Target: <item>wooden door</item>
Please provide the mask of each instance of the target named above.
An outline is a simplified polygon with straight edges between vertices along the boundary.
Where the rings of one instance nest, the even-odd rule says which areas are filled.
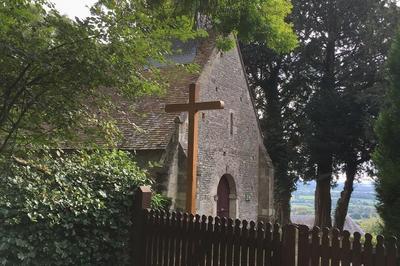
[[[229,196],[230,192],[229,185],[227,178],[223,175],[218,185],[217,192],[217,216],[222,217],[229,217]]]

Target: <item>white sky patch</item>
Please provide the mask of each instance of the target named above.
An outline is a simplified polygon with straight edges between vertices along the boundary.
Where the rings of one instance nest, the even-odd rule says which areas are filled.
[[[51,0],[53,1],[50,1],[54,3],[56,8],[62,15],[66,15],[72,19],[76,17],[82,19],[90,15],[90,13],[89,8],[97,1],[95,0]]]

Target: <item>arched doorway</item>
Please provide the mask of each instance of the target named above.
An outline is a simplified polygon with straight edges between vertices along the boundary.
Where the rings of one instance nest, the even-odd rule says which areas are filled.
[[[235,182],[232,176],[228,174],[226,174],[221,177],[217,189],[217,216],[222,217],[227,217],[236,218],[237,214],[237,202],[236,187]]]
[[[220,179],[217,190],[217,216],[222,217],[229,217],[229,193],[230,195],[229,183],[225,175]]]

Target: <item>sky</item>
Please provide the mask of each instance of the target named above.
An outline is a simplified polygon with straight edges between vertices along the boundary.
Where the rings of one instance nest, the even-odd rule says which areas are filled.
[[[56,8],[61,14],[69,16],[71,18],[77,17],[81,18],[85,18],[86,17],[90,14],[88,6],[90,7],[92,5],[97,1],[95,0],[52,0],[51,2],[55,3]]]

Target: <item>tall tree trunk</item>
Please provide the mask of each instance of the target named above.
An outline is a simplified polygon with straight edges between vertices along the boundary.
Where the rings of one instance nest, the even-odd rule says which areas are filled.
[[[315,218],[314,225],[322,228],[325,227],[332,227],[331,214],[331,192],[332,166],[332,155],[322,159],[318,164],[318,176],[316,181],[315,200]]]
[[[346,164],[346,180],[343,189],[337,202],[337,205],[335,210],[334,221],[334,227],[338,228],[339,230],[343,230],[350,200],[352,192],[353,192],[353,185],[355,177],[357,170],[357,163],[353,161],[351,162]]]

